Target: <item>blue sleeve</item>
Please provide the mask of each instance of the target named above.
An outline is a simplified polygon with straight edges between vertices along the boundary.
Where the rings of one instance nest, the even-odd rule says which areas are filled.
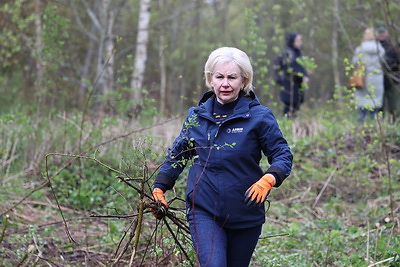
[[[276,56],[273,61],[273,67],[274,79],[277,84],[282,85],[285,77],[285,72],[284,67],[282,61],[282,56],[280,55],[278,56]]]
[[[308,73],[306,69],[298,62],[297,63],[297,58],[294,58],[294,59],[291,64],[292,69],[293,67],[294,72],[297,76],[302,77],[308,76]],[[302,75],[299,75],[300,74]]]
[[[275,187],[279,187],[286,178],[290,175],[292,168],[293,156],[291,152],[287,142],[282,133],[274,116],[269,108],[264,117],[264,120],[262,124],[262,134],[261,136],[263,153],[265,154],[270,164],[270,168],[265,172],[274,174],[276,181]]]
[[[286,48],[282,53],[280,57],[280,61],[279,62],[277,57],[276,62],[274,64],[274,69],[275,73],[277,73],[275,70],[275,64],[277,65],[280,64],[281,73],[283,73],[283,78],[285,78],[285,76],[291,76],[291,74],[294,74],[294,77],[298,79],[302,80],[303,77],[308,76],[308,73],[304,66],[300,64],[297,60],[300,56],[295,54],[295,53],[292,49]]]
[[[166,156],[163,163],[160,168],[159,172],[155,180],[154,187],[159,188],[165,191],[173,188],[176,180],[185,167],[189,159],[192,158],[194,151],[190,148],[189,143],[189,138],[188,134],[189,128],[186,126],[188,122],[188,118],[190,117],[191,109],[184,123],[180,133],[173,143],[173,145],[169,148]]]

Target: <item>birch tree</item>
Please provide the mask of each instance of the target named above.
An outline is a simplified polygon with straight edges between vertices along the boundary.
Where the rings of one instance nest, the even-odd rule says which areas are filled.
[[[114,53],[115,46],[113,29],[115,21],[116,11],[112,8],[110,8],[111,0],[103,0],[103,9],[108,11],[102,17],[102,21],[105,25],[104,54],[105,65],[104,68],[104,86],[103,84],[105,99],[106,99],[103,103],[103,110],[109,109],[109,96],[113,90],[114,86],[114,70],[115,66]]]
[[[34,4],[35,4],[35,43],[33,53],[34,53],[33,57],[35,58],[36,62],[36,92],[38,92],[37,96],[38,98],[38,103],[37,108],[39,108],[41,103],[40,104],[41,99],[40,92],[43,88],[42,89],[42,85],[44,70],[44,65],[42,61],[43,40],[42,39],[42,20],[41,16],[42,12],[42,5],[41,0],[35,0]]]
[[[336,88],[340,87],[340,77],[338,67],[338,54],[339,56],[338,47],[338,25],[339,25],[338,21],[340,12],[339,5],[339,0],[334,0],[333,3],[333,13],[332,34],[331,39],[332,45],[331,43],[332,49],[332,56],[331,58],[333,71],[333,75],[335,87]],[[341,89],[337,92],[339,93],[339,97],[341,98]]]
[[[142,91],[144,75],[145,71],[145,67],[147,59],[147,47],[149,40],[149,27],[151,14],[150,9],[151,0],[140,0],[140,6],[136,44],[136,48],[134,64],[134,68],[131,82],[130,86],[133,91],[130,98],[136,101],[136,106],[132,110],[132,111],[136,117],[140,111],[142,100]]]
[[[160,34],[159,41],[159,55],[160,75],[160,112],[161,114],[165,114],[166,99],[166,69],[165,54],[164,56],[165,50],[165,39],[164,30],[162,29]],[[164,6],[164,0],[159,0],[159,4],[161,10]]]

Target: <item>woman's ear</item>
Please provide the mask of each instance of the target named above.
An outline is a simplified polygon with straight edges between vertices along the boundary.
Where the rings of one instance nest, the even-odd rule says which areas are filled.
[[[242,86],[241,88],[244,89],[247,85],[249,80],[247,79],[249,78],[243,77]]]

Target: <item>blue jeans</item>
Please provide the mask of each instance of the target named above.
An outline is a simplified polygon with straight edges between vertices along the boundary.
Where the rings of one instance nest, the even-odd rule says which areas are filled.
[[[259,238],[262,229],[262,225],[251,228],[237,229],[228,229],[224,228],[222,223],[217,222],[213,216],[203,211],[197,210],[188,215],[189,226],[197,257],[201,266],[216,267],[232,266],[245,267],[249,266],[250,260]]]
[[[365,120],[368,114],[369,114],[372,120],[373,120],[375,116],[379,111],[379,109],[374,109],[372,110],[364,108],[359,108],[359,113],[360,117],[358,121],[358,122],[362,124]]]

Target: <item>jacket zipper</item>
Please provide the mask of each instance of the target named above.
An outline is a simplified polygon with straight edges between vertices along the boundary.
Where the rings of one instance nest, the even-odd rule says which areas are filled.
[[[240,117],[245,118],[249,116],[248,112],[246,115],[242,115],[229,117],[224,121],[220,124],[218,124],[218,127],[216,133],[215,132],[213,143],[215,143],[215,138],[218,136],[220,128],[221,128],[222,124],[223,124],[228,121],[232,119],[238,118]],[[216,124],[214,120],[212,118],[199,114],[199,116],[204,118]],[[210,146],[211,145],[210,143],[211,133],[210,130],[207,134],[208,145]],[[206,110],[209,115],[210,113]]]
[[[224,123],[222,122],[223,123],[219,124],[216,132],[214,136],[214,141],[215,139],[216,138],[218,134],[222,124]]]

